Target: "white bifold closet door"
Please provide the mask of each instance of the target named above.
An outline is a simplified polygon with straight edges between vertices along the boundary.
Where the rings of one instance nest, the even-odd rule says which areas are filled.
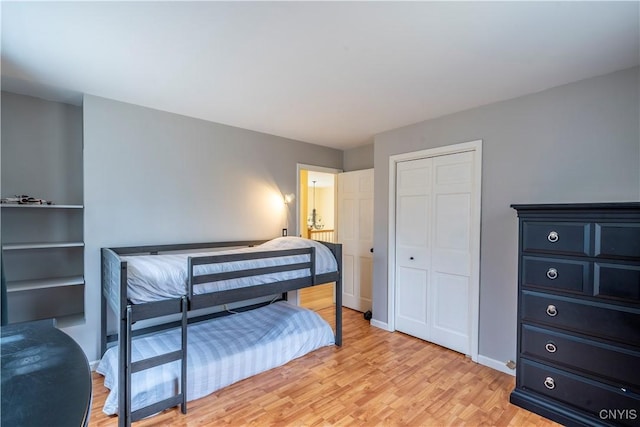
[[[365,312],[372,309],[373,239],[373,201],[374,189],[373,184],[374,178],[373,169],[366,169],[338,174],[338,240],[343,246],[343,305],[361,312]]]
[[[397,164],[396,185],[396,287],[395,329],[426,340],[465,354],[469,354],[470,341],[471,243],[472,210],[473,206],[474,152],[459,153],[401,162]]]

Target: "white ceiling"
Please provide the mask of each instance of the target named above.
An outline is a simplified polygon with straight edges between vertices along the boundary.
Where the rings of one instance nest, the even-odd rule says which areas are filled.
[[[343,149],[368,143],[375,134],[420,121],[638,65],[640,53],[639,2],[189,2],[2,2],[2,89],[59,100],[80,100],[82,92],[312,143]]]

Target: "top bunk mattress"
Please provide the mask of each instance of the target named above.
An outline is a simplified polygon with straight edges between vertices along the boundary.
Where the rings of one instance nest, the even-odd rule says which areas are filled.
[[[197,252],[173,254],[120,256],[120,260],[127,262],[128,299],[134,304],[138,304],[172,298],[178,298],[187,294],[188,272],[188,257],[194,257],[306,248],[314,246],[316,255],[315,264],[316,274],[323,274],[337,271],[337,262],[331,251],[323,244],[312,240],[289,236],[277,238],[253,247],[209,252]],[[305,277],[310,275],[309,269],[296,270],[232,279],[200,284],[193,287],[193,294],[203,294]],[[298,263],[309,262],[309,255],[295,255],[289,256],[201,265],[194,266],[194,275],[211,274]],[[108,293],[117,299],[118,292],[115,288]]]

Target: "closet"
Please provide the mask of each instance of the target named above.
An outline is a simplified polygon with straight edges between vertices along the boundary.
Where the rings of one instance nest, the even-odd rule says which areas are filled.
[[[395,163],[395,224],[394,268],[395,300],[395,329],[465,354],[471,354],[472,336],[477,335],[477,306],[479,249],[479,174],[475,174],[479,163],[479,153],[474,150],[402,160]]]

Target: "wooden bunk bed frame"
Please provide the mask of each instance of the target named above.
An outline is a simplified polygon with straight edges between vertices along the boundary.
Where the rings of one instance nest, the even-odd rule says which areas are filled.
[[[127,297],[127,262],[119,258],[124,255],[157,255],[164,252],[245,247],[255,246],[266,242],[266,240],[254,241],[236,241],[108,248],[101,248],[102,297],[101,302],[101,356],[105,353],[108,345],[117,341],[119,346],[118,381],[118,410],[119,426],[129,426],[133,422],[180,404],[183,415],[187,410],[186,384],[187,378],[187,328],[188,324],[230,314],[224,311],[196,317],[188,317],[190,311],[279,294],[286,300],[286,292],[331,282],[335,282],[335,345],[342,346],[342,244],[322,242],[333,254],[337,263],[337,271],[323,274],[315,274],[315,247],[292,249],[189,257],[187,294],[179,298],[174,298],[139,304],[132,304]],[[182,362],[179,394],[135,411],[131,410],[131,374],[178,360]],[[181,329],[182,338],[180,350],[143,360],[133,362],[131,357],[132,339],[137,336],[177,327]],[[203,283],[301,269],[309,269],[309,276],[270,283],[202,294],[194,294],[194,286]],[[198,265],[287,256],[309,255],[309,262],[203,275],[194,275],[194,267]],[[110,283],[119,290],[118,307],[111,306],[118,318],[120,333],[107,334],[107,309],[110,305],[107,296],[111,288]],[[178,314],[181,320],[173,320],[154,326],[133,330],[134,322]],[[237,312],[253,309],[271,303],[267,302],[233,309]]]

